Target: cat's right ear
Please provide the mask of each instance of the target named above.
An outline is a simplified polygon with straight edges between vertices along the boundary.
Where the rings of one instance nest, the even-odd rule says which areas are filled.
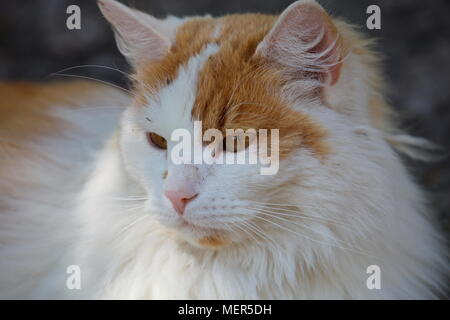
[[[119,51],[136,67],[154,60],[161,59],[169,52],[171,45],[171,38],[175,32],[172,30],[161,21],[151,16],[139,11],[131,9],[124,5],[114,0],[97,0],[100,10],[113,27]]]
[[[282,13],[272,29],[259,45],[256,50],[256,54],[264,57],[269,60],[288,67],[295,72],[309,72],[323,82],[327,82],[332,85],[336,83],[339,79],[342,62],[342,58],[344,54],[342,46],[341,38],[332,20],[321,6],[314,0],[301,0],[293,3]]]

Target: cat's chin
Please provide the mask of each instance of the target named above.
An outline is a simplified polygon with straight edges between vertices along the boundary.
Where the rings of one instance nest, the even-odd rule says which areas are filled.
[[[181,241],[189,244],[194,247],[201,248],[217,249],[228,246],[236,242],[238,235],[233,233],[233,238],[227,230],[215,225],[211,225],[197,224],[183,217],[173,214],[174,215],[161,214],[155,218],[160,225]]]
[[[183,220],[179,224],[176,228],[178,233],[183,240],[187,242],[196,247],[204,248],[217,249],[226,246],[230,243],[229,238],[224,231],[220,231],[215,229],[202,227],[198,226]]]

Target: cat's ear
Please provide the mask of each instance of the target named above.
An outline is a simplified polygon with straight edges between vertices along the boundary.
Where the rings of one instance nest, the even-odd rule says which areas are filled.
[[[111,24],[114,30],[118,47],[121,53],[131,61],[134,65],[138,65],[164,57],[169,51],[171,44],[171,39],[173,31],[161,21],[153,17],[142,12],[131,9],[124,5],[114,0],[98,0],[98,4],[101,11],[105,17]]]
[[[292,3],[280,16],[272,29],[259,45],[256,50],[256,53],[270,60],[282,65],[286,66],[296,72],[314,73],[320,81],[335,84],[339,78],[342,60],[342,55],[341,40],[338,32],[332,20],[321,6],[313,0],[303,0]]]

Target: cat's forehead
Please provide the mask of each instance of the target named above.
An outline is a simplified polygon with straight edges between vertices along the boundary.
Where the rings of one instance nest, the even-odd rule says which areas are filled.
[[[201,53],[211,44],[216,45],[219,50],[210,56],[198,72],[200,81],[197,87],[198,93],[202,94],[204,83],[200,80],[205,80],[216,85],[216,89],[222,89],[235,85],[237,80],[257,66],[257,60],[251,59],[257,46],[275,23],[276,17],[267,15],[255,14],[243,14],[241,15],[231,15],[219,18],[191,18],[178,26],[175,38],[168,54],[162,59],[139,66],[136,71],[136,79],[146,84],[146,88],[151,88],[157,91],[178,77],[181,69],[187,65],[190,60]],[[217,93],[226,94],[223,90]]]
[[[229,128],[279,129],[282,143],[289,151],[309,141],[311,147],[317,153],[323,154],[326,147],[323,141],[324,130],[306,116],[295,111],[284,102],[281,92],[283,80],[275,66],[269,64],[260,57],[254,55],[258,45],[272,28],[277,18],[276,16],[257,14],[242,14],[215,18],[192,18],[178,27],[175,39],[169,54],[159,61],[150,63],[137,70],[136,79],[145,84],[138,98],[145,105],[145,96],[155,95],[159,100],[163,100],[162,107],[169,113],[173,115],[183,112],[187,118],[183,122],[197,120],[202,121],[203,129],[215,128],[224,131]],[[302,140],[300,136],[317,137],[312,140]]]

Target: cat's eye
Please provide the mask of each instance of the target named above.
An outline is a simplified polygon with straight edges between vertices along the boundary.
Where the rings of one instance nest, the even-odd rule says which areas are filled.
[[[148,142],[157,148],[162,149],[167,149],[167,143],[166,139],[157,134],[153,132],[147,132],[146,134]]]

